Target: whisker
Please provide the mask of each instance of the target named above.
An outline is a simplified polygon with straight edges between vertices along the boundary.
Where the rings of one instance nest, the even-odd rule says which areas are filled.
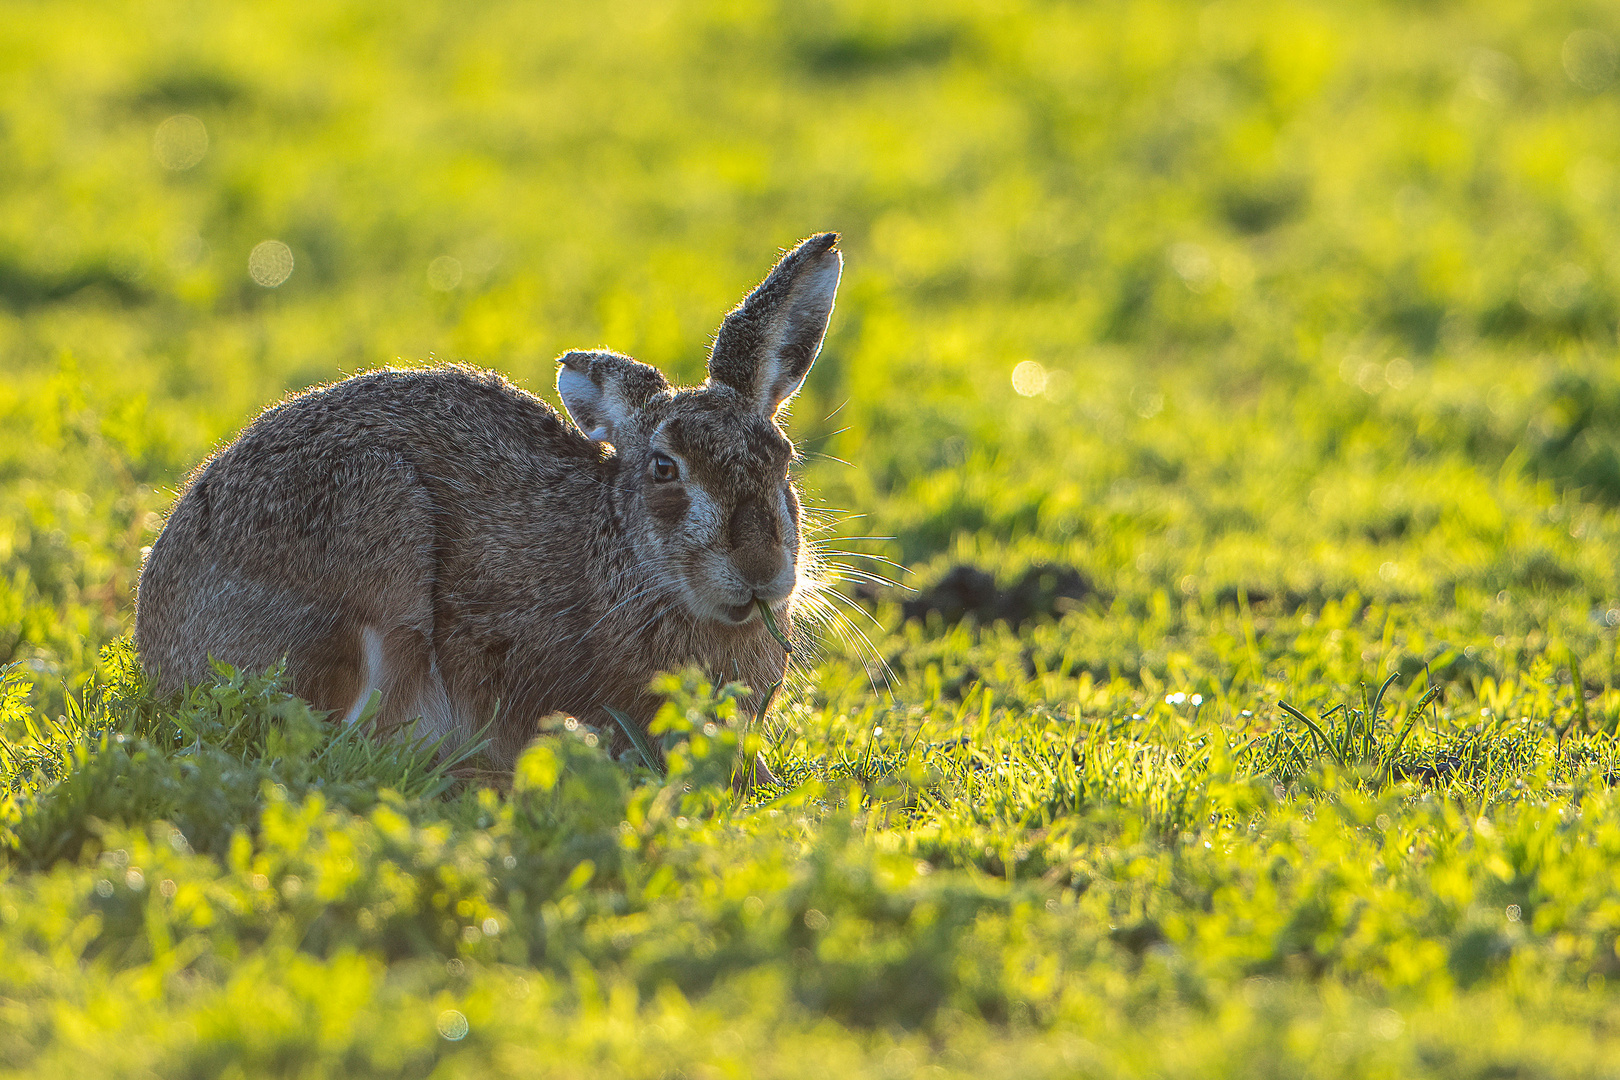
[[[858,645],[845,629],[836,620],[838,613],[824,597],[818,594],[808,594],[804,597],[806,624],[813,623],[822,629],[832,631],[843,645],[855,651],[860,652]]]
[[[846,460],[824,452],[811,450],[813,451],[804,451],[804,456],[820,458],[835,462],[853,468],[853,463]]]
[[[819,590],[807,594],[805,598],[812,610],[836,620],[860,638],[859,644],[839,631],[839,636],[849,644],[855,647],[858,653],[863,651],[860,646],[864,644],[864,652],[877,662],[883,672],[885,684],[892,699],[894,687],[898,684],[898,676],[883,658],[869,637],[859,627],[832,604],[831,599],[840,599],[860,611],[881,630],[883,625],[848,598],[832,590]],[[875,681],[871,681],[874,693],[880,692]],[[839,630],[838,623],[828,623],[835,630]]]
[[[863,583],[904,590],[911,592],[917,591],[881,575],[866,573],[859,570],[834,563],[825,565],[826,576],[834,581],[850,583]]]
[[[909,588],[909,586],[902,586],[897,582],[876,571],[871,571],[832,559],[826,559],[821,562],[820,566],[829,570],[834,570],[850,576],[883,583],[897,587]]]
[[[836,608],[829,607],[829,612],[856,634],[865,645],[871,657],[879,666],[884,678],[885,686],[892,700],[894,696],[894,688],[899,678],[862,629]],[[875,695],[881,693],[872,676],[871,669],[867,666],[867,674]]]
[[[824,595],[833,599],[841,600],[868,618],[880,631],[884,629],[883,624],[852,599],[834,590],[827,590]]]
[[[912,569],[891,559],[883,556],[849,550],[824,548],[819,550],[818,554],[838,555],[861,558],[885,563],[907,574],[914,573]]]
[[[831,531],[843,523],[860,519],[863,515],[829,509],[811,511],[801,507],[807,530],[812,535],[817,535]]]
[[[841,428],[821,434],[808,436],[803,442],[807,444],[821,442],[831,439],[850,430],[850,426],[847,425]]]

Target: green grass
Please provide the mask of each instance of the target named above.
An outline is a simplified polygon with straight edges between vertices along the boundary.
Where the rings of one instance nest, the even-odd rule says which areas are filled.
[[[1607,1076],[1618,1046],[1620,659],[1620,21],[1606,5],[1260,3],[607,3],[593,5],[13,3],[0,42],[0,972],[0,1073],[179,1076]],[[842,231],[848,266],[828,343],[791,418],[839,591],[761,725],[738,717],[739,692],[675,672],[658,725],[667,775],[578,725],[549,724],[508,783],[430,745],[328,727],[270,673],[234,672],[169,701],[149,692],[127,643],[138,564],[186,472],[282,394],[379,364],[456,358],[497,368],[547,396],[558,352],[605,343],[694,381],[718,318],[765,270],[775,249],[825,227]],[[738,751],[762,748],[780,784],[740,797],[729,783]],[[250,252],[269,239],[291,250],[292,274],[271,288],[249,276]]]

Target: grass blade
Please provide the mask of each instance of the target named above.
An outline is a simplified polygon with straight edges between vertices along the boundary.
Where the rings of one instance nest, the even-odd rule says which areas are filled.
[[[1438,684],[1429,687],[1410,712],[1407,720],[1385,757],[1382,770],[1388,781],[1393,777],[1393,764],[1401,746],[1425,708],[1442,691],[1442,686]]]
[[[781,646],[790,658],[794,653],[792,645],[780,629],[768,604],[762,599],[756,599],[756,605],[768,630]]]
[[[1279,698],[1278,705],[1290,714],[1304,723],[1308,727],[1315,738],[1319,738],[1340,768],[1344,768],[1344,762],[1336,747],[1318,725],[1302,712]]]
[[[1569,652],[1569,665],[1576,709],[1576,716],[1583,733],[1589,733],[1591,729],[1584,689],[1584,683],[1580,667],[1579,658],[1572,648]]]
[[[762,725],[784,681],[779,679],[770,686],[754,718],[754,723]]]
[[[663,778],[665,773],[646,740],[645,735],[639,726],[634,720],[621,711],[609,706],[603,706],[606,712],[618,723],[638,752],[646,765],[656,776]]]
[[[1368,720],[1369,730],[1375,725],[1380,712],[1383,699],[1388,689],[1399,677],[1400,673],[1398,671],[1391,674],[1383,683],[1373,701]]]

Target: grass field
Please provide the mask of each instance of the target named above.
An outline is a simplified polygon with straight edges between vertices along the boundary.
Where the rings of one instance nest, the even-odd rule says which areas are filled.
[[[222,4],[18,0],[0,28],[0,883],[0,1074],[26,1076],[1353,1076],[1612,1077],[1620,1045],[1620,11],[1606,3],[889,2]],[[718,318],[799,237],[841,230],[848,263],[830,336],[790,421],[844,597],[780,698],[765,753],[782,784],[742,799],[728,789],[737,691],[674,674],[659,734],[671,748],[669,777],[611,760],[593,732],[559,723],[524,756],[508,792],[459,778],[430,748],[327,727],[269,673],[227,671],[180,701],[149,692],[128,644],[138,566],[186,472],[284,393],[378,365],[456,359],[493,367],[550,398],[555,354],[603,343],[696,381]]]

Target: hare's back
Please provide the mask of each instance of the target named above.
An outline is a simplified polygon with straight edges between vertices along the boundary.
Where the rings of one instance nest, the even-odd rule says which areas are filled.
[[[441,519],[466,522],[509,501],[515,492],[556,490],[596,471],[598,449],[544,402],[492,373],[461,367],[374,371],[299,395],[262,413],[238,438],[195,473],[170,518],[165,534],[199,517],[200,534],[191,538],[236,564],[283,558],[277,540],[302,546],[340,534],[368,541],[371,533],[395,531],[420,497],[429,501]]]
[[[194,474],[142,568],[135,633],[141,653],[171,681],[195,681],[206,675],[208,656],[241,666],[264,667],[287,655],[296,670],[323,666],[298,657],[344,654],[357,626],[407,626],[426,631],[432,623],[432,584],[448,542],[507,523],[480,519],[509,514],[523,492],[543,492],[561,502],[569,488],[588,481],[599,459],[594,447],[544,403],[493,374],[460,368],[373,372],[301,395],[263,413],[240,437]]]
[[[319,445],[338,451],[360,448],[392,448],[432,475],[507,459],[563,467],[596,460],[597,449],[545,402],[492,373],[456,365],[416,370],[387,370],[368,373],[305,393],[264,412],[226,452],[236,457],[283,454],[289,449]]]

